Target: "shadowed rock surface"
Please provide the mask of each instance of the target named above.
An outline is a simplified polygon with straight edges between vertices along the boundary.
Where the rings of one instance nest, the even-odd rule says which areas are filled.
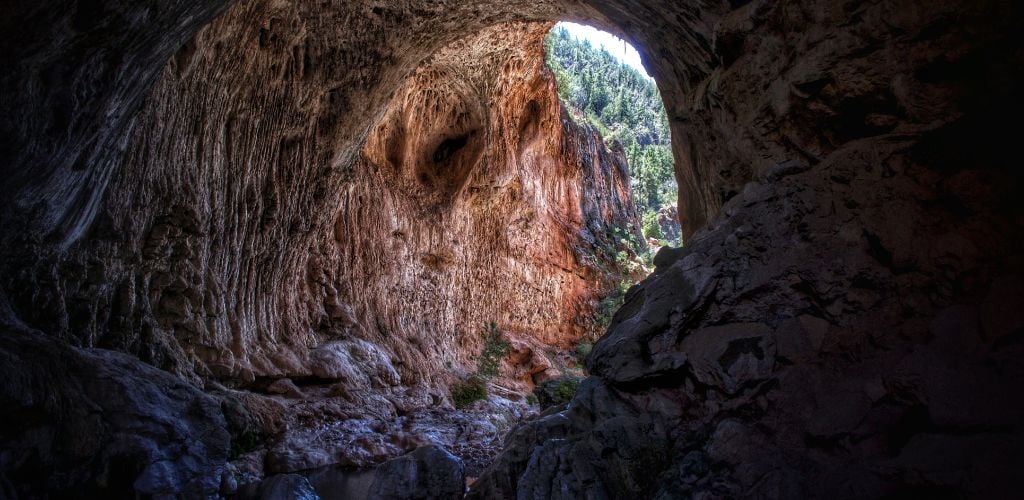
[[[139,362],[130,356],[108,350],[74,348],[9,322],[6,315],[0,328],[0,403],[3,409],[0,420],[6,428],[0,441],[0,490],[6,498],[33,497],[44,490],[61,497],[128,497],[138,494],[152,496],[199,496],[219,488],[227,459],[230,439],[218,401],[175,376]]]
[[[647,2],[250,1],[87,2],[53,0],[10,5],[1,26],[0,126],[3,184],[0,193],[0,297],[3,301],[2,491],[27,497],[74,492],[206,495],[221,489],[223,464],[246,431],[279,432],[294,414],[285,403],[318,393],[307,382],[339,379],[342,410],[400,412],[443,401],[446,384],[479,347],[475,328],[492,313],[523,339],[557,343],[580,334],[570,319],[593,296],[572,279],[591,280],[574,256],[590,216],[618,211],[615,200],[594,201],[596,191],[623,200],[622,174],[603,158],[586,175],[544,168],[543,157],[569,158],[562,165],[587,164],[605,148],[562,117],[531,40],[553,19],[584,20],[634,41],[659,84],[672,127],[685,249],[661,249],[654,274],[633,288],[587,362],[591,372],[565,410],[554,410],[515,429],[498,461],[472,485],[472,498],[887,497],[926,496],[1010,497],[1021,469],[1024,362],[1024,218],[1014,124],[1021,114],[1021,7],[1008,1]],[[490,44],[494,34],[518,34],[524,45]],[[565,280],[544,289],[538,271]],[[398,314],[395,304],[420,306],[417,315]],[[510,64],[496,74],[485,53]],[[473,235],[474,242],[451,241],[452,231]],[[250,395],[265,384],[272,397]]]
[[[368,499],[395,500],[419,498],[424,499],[447,499],[460,497],[465,490],[464,467],[461,461],[442,448],[432,445],[422,447],[407,455],[387,462],[376,470],[375,479],[369,490]]]

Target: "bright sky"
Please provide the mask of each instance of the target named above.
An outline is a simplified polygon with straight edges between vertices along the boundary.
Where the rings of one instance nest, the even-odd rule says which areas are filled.
[[[603,47],[612,55],[623,62],[637,69],[645,76],[650,77],[641,63],[641,59],[637,51],[628,43],[608,33],[592,27],[568,22],[559,22],[556,27],[564,27],[568,30],[570,34],[576,38],[589,40],[592,45],[596,47]]]

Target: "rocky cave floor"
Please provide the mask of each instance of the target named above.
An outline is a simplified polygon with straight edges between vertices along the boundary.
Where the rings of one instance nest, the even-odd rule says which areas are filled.
[[[246,391],[217,386],[212,389],[223,400],[229,416],[233,410],[245,413],[237,417],[249,420],[238,427],[263,429],[263,433],[244,432],[233,440],[230,461],[222,481],[221,493],[233,498],[269,498],[287,492],[297,494],[310,488],[323,498],[366,498],[380,464],[430,445],[439,446],[462,461],[467,488],[501,453],[507,433],[521,424],[557,410],[565,405],[549,406],[544,412],[533,393],[534,384],[504,376],[488,382],[488,397],[456,409],[445,396],[426,389],[402,387],[376,387],[372,390],[352,391],[343,384],[320,379],[294,381],[288,378],[255,381]],[[558,366],[528,367],[538,373],[537,382],[562,376],[581,377],[584,373],[571,352],[551,349],[546,355]],[[506,360],[502,369],[503,374],[523,370]]]

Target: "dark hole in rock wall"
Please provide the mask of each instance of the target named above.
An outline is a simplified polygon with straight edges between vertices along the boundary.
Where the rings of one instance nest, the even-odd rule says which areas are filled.
[[[449,159],[458,151],[466,145],[469,137],[468,135],[462,135],[457,137],[445,139],[435,150],[433,157],[434,164],[439,164]]]
[[[530,100],[527,104],[521,118],[519,129],[519,134],[521,142],[527,142],[533,139],[538,132],[538,125],[537,121],[540,113],[540,106],[536,100]]]
[[[439,142],[436,147],[427,149],[427,158],[418,166],[416,176],[421,185],[439,195],[447,197],[459,191],[465,183],[483,152],[484,146],[481,135],[476,129],[468,132],[446,137]]]

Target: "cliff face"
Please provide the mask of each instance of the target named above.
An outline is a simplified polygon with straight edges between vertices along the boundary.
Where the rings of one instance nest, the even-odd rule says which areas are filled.
[[[430,382],[438,353],[457,344],[455,361],[474,348],[459,337],[491,318],[524,335],[556,341],[576,335],[576,326],[553,326],[587,302],[588,269],[573,248],[598,211],[618,212],[615,200],[593,201],[592,192],[614,193],[620,175],[585,132],[558,132],[550,84],[531,62],[490,75],[448,52],[482,47],[524,62],[515,45],[473,36],[500,23],[571,18],[623,33],[642,51],[659,83],[672,127],[686,249],[659,253],[656,273],[633,290],[588,362],[592,373],[568,408],[531,422],[514,433],[500,462],[474,484],[473,495],[545,497],[698,495],[792,497],[914,496],[949,490],[971,497],[1009,492],[1021,463],[1022,245],[1021,181],[1011,124],[1021,112],[1020,6],[998,1],[752,2],[444,2],[85,2],[52,0],[14,5],[2,22],[0,98],[4,185],[0,186],[1,404],[5,409],[1,485],[30,493],[48,489],[57,470],[65,488],[110,487],[110,493],[211,493],[229,444],[222,430],[239,412],[165,373],[95,347],[121,350],[198,383],[308,373],[353,380],[380,402],[403,383]],[[487,264],[539,285],[538,295],[493,289],[506,281],[479,272]],[[552,155],[595,166],[590,174],[543,170]],[[167,411],[181,424],[139,429],[134,421],[167,422]],[[390,307],[407,302],[429,312],[416,316]],[[437,331],[418,345],[405,332]],[[475,235],[477,241],[450,241],[450,232]],[[518,26],[523,39],[537,38],[536,28]],[[119,391],[141,391],[146,397],[111,397]],[[532,275],[557,269],[558,282]]]
[[[621,150],[610,151],[591,126],[575,124],[558,103],[555,80],[543,63],[542,40],[550,24],[514,24],[490,28],[445,48],[426,61],[396,94],[368,137],[351,182],[345,184],[328,258],[321,260],[336,292],[330,310],[353,310],[361,331],[401,353],[403,365],[427,373],[445,372],[443,362],[471,367],[482,346],[480,333],[485,323],[493,321],[512,338],[534,344],[568,348],[602,326],[594,323],[596,303],[628,274],[616,261],[624,237],[639,239],[639,225],[631,199],[628,168]]]

